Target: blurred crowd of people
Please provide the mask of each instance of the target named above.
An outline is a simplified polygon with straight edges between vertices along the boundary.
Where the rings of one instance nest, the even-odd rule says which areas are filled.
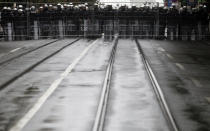
[[[34,39],[54,37],[52,38],[61,37],[79,36],[90,37],[99,37],[103,35],[110,37],[117,33],[121,37],[127,38],[128,37],[150,38],[163,39],[165,38],[173,40],[201,40],[209,38],[209,14],[206,5],[199,5],[193,8],[185,6],[179,6],[173,3],[171,7],[162,6],[158,6],[158,4],[146,3],[139,7],[122,5],[121,6],[103,5],[98,4],[90,5],[86,3],[82,4],[77,4],[75,5],[71,3],[67,4],[61,4],[59,3],[55,5],[47,4],[37,6],[25,7],[22,5],[18,5],[15,7],[4,7],[1,11],[1,24],[4,34],[4,38],[7,40]]]

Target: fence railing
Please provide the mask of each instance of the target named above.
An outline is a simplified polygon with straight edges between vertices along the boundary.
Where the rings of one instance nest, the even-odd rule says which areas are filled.
[[[34,4],[36,8],[33,13],[29,10],[25,10],[21,12],[16,11],[12,9],[6,15],[0,12],[1,16],[0,23],[0,37],[4,40],[17,40],[34,39],[53,38],[76,37],[99,37],[103,36],[108,39],[113,38],[116,33],[123,38],[131,38],[136,37],[144,39],[151,38],[155,39],[188,40],[202,40],[209,39],[210,35],[210,25],[206,15],[202,20],[199,15],[195,16],[193,13],[189,13],[183,17],[179,12],[175,16],[170,14],[170,9],[164,10],[166,12],[160,12],[164,9],[158,7],[161,3],[153,2],[155,3],[135,2],[132,3],[128,2],[123,2],[132,5],[139,5],[135,8],[133,8],[128,6],[124,9],[120,9],[121,7],[118,2],[105,2],[101,1],[95,10],[94,5],[88,5],[84,6],[84,3],[76,8],[69,10],[69,6],[63,7],[62,11],[53,10],[47,7],[47,11],[40,10],[37,8],[45,3],[25,3],[24,7],[29,7]],[[109,5],[109,4],[115,3],[117,8],[107,8],[105,4]],[[5,4],[15,4],[12,2],[8,2]],[[76,7],[78,3],[73,3]],[[143,4],[146,7],[142,7]],[[89,7],[87,9],[83,7]]]
[[[164,38],[173,40],[177,39],[184,40],[200,40],[209,39],[209,25],[202,25],[201,23],[191,24],[192,25],[173,23],[173,25],[169,25],[165,23],[162,23],[157,20],[133,19],[122,19],[104,20],[96,19],[92,20],[88,19],[72,20],[71,19],[65,20],[57,20],[41,21],[37,19],[37,20],[30,21],[30,24],[27,24],[27,21],[9,21],[2,26],[2,31],[4,31],[0,35],[4,40],[17,40],[34,39],[53,38],[76,37],[80,36],[81,37],[100,37],[103,33],[105,36],[109,35],[114,36],[114,34],[119,34],[120,37],[127,38],[137,37],[142,38],[147,38],[164,39]]]

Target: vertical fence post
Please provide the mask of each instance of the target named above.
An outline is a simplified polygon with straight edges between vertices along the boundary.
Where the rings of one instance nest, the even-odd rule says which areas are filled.
[[[112,23],[110,19],[108,21],[108,40],[111,41],[111,34],[112,28],[111,30],[112,24]]]
[[[58,27],[59,25],[59,37],[62,38],[63,38],[63,25],[62,20],[59,20]]]
[[[210,36],[210,21],[209,19],[209,23],[208,26],[209,24],[208,29],[208,33]],[[210,37],[209,35],[208,38]],[[210,16],[209,15],[209,17],[210,17]]]
[[[38,23],[35,19],[34,24],[34,40],[38,40]]]
[[[167,36],[168,32],[167,33],[168,30],[167,25],[164,30],[164,34],[165,38],[169,37]]]
[[[179,27],[177,23],[176,28],[176,40],[178,40],[179,34]]]
[[[158,23],[160,23],[159,20],[159,11],[158,9],[157,16],[155,27],[156,33],[155,34],[155,38],[158,38],[160,34],[159,29],[160,24]],[[159,3],[158,4],[159,6]]]
[[[84,38],[87,38],[88,25],[88,22],[86,18],[84,18]]]
[[[138,19],[139,18],[135,17],[135,21],[134,30],[134,37],[137,37],[138,24]]]
[[[201,40],[202,38],[201,26],[201,22],[199,20],[198,25],[198,40]]]
[[[193,40],[194,42],[195,38],[195,31],[194,28],[191,32],[191,40]]]
[[[174,40],[174,31],[172,30],[174,30],[173,28],[170,32],[170,40]]]
[[[29,6],[29,1],[27,0],[26,6],[28,10],[27,10],[26,14],[27,12],[26,16],[27,14],[27,34],[26,35],[28,40],[30,37],[30,13],[29,15],[30,11],[29,8],[30,4]]]
[[[8,30],[8,40],[11,41],[12,41],[12,25],[10,21],[8,24],[7,22]]]

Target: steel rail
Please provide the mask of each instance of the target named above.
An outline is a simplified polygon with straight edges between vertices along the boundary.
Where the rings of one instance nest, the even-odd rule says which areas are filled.
[[[142,58],[142,60],[144,64],[146,70],[151,81],[154,91],[159,103],[162,110],[165,118],[167,121],[169,125],[170,130],[173,131],[180,131],[180,130],[169,107],[167,103],[166,99],[162,90],[154,74],[150,65],[147,60],[140,44],[137,39],[135,39],[137,47]]]
[[[109,59],[109,64],[108,64],[105,77],[102,89],[101,96],[99,103],[99,105],[97,111],[96,118],[93,126],[93,130],[91,131],[101,131],[103,130],[103,126],[106,112],[107,105],[109,94],[110,87],[111,77],[113,66],[114,61],[115,57],[116,50],[118,41],[118,39],[117,37],[114,43],[114,45],[112,49],[110,58]]]

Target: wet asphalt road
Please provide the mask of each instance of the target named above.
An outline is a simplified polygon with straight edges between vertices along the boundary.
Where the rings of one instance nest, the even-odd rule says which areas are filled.
[[[147,40],[139,40],[144,52],[154,71],[158,81],[165,95],[167,100],[170,107],[181,130],[182,131],[210,131],[210,98],[210,89],[209,85],[210,77],[209,78],[210,70],[210,46],[204,42],[194,41],[169,41]]]
[[[77,60],[84,50],[89,49],[78,61],[72,69],[70,73],[64,77],[58,87],[47,99],[37,112],[27,122],[23,129],[25,131],[64,131],[68,130],[79,131],[83,131],[92,130],[98,105],[109,57],[114,41],[104,43],[101,39],[95,40],[89,40],[81,39],[40,64],[4,88],[0,89],[0,131],[7,131],[23,118],[23,117],[46,92],[53,82],[57,80],[65,70]],[[169,41],[147,40],[139,40],[147,59],[151,65],[157,79],[165,95],[170,108],[172,111],[176,121],[182,131],[210,131],[210,92],[209,87],[210,75],[210,46],[203,42]],[[135,131],[139,130],[150,131],[168,131],[169,129],[158,104],[140,56],[134,41],[130,40],[120,39],[117,48],[116,56],[112,74],[111,88],[108,103],[107,112],[105,118],[104,131],[126,131],[130,130]],[[0,84],[1,84],[30,66],[49,55],[58,49],[76,40],[74,39],[64,39],[47,46],[4,64],[0,66]],[[32,48],[54,40],[44,40],[42,41],[35,41],[28,44],[24,42],[20,46],[28,47],[15,51],[12,55]],[[2,56],[8,53],[12,49],[16,49],[16,46],[12,46],[2,52]]]
[[[61,40],[53,43],[47,46],[41,48],[35,51],[31,52],[27,54],[17,58],[11,61],[4,63],[0,65],[0,76],[1,74],[0,81],[0,89],[4,88],[4,84],[5,84],[11,80],[12,78],[17,77],[40,61],[41,61],[52,55],[53,53],[59,49],[61,49],[70,43],[71,43],[76,40],[74,39],[69,39],[65,40]],[[17,51],[16,53],[12,54],[12,57],[16,54],[20,55],[18,54],[26,51],[24,50],[30,50],[30,48],[28,49],[23,50],[25,51]],[[9,54],[8,58],[10,56]],[[1,91],[0,94],[2,94]]]
[[[63,81],[59,86],[59,87],[52,95],[45,104],[40,110],[27,125],[23,130],[26,131],[30,130],[31,131],[64,131],[68,130],[77,131],[91,131],[94,121],[102,86],[105,74],[107,64],[110,54],[113,43],[103,43],[100,39],[96,45],[91,48],[87,54],[77,65],[74,69]],[[69,52],[69,56],[70,54],[73,52]]]
[[[34,103],[46,90],[49,86],[65,69],[82,51],[85,48],[89,45],[91,41],[84,40],[80,40],[77,44],[74,44],[68,48],[67,48],[60,53],[56,55],[56,56],[49,59],[18,79],[14,82],[7,86],[5,89],[1,90],[0,101],[0,130],[7,130],[20,118],[31,108]],[[24,57],[28,59],[25,59],[21,58],[17,60],[13,61],[15,66],[17,67],[17,63],[16,65],[15,62],[20,63],[23,65],[29,65],[31,61],[32,63],[36,61],[39,57],[32,57],[31,55],[35,53],[36,54],[43,57],[44,56],[46,52],[51,52],[48,50],[42,50],[40,54],[40,49],[38,52],[34,52],[31,54]],[[4,71],[7,72],[17,72],[21,69],[14,66],[13,70],[5,68],[8,66],[4,66]],[[62,41],[61,40],[62,44],[68,43],[74,41],[70,39]],[[2,75],[1,79],[4,78]],[[57,47],[54,47],[51,51],[55,48]],[[30,59],[33,58],[33,61]],[[10,64],[9,66],[12,67]]]
[[[18,41],[4,42],[0,42],[0,58],[3,57],[8,57],[6,56],[10,55],[15,52],[23,50],[25,48],[30,48],[42,45],[43,44],[48,42],[55,41],[51,39],[47,39],[45,40],[38,40]]]
[[[21,119],[26,121],[22,131],[64,131],[68,130],[79,131],[85,131],[92,130],[95,119],[102,87],[108,62],[114,41],[104,43],[101,39],[95,40],[85,40],[81,39],[52,57],[46,60],[1,90],[0,95],[0,130],[5,131],[9,130],[24,123]],[[111,84],[111,90],[104,127],[104,130],[109,131],[126,131],[130,130],[161,131],[168,131],[167,125],[156,99],[143,65],[138,51],[134,41],[128,40],[119,40]],[[35,62],[45,56],[54,51],[61,46],[73,41],[75,39],[64,39],[44,48],[26,55],[2,67],[2,72],[6,73],[16,74],[20,70]],[[26,115],[31,113],[36,106],[35,105],[40,102],[40,98],[46,95],[52,83],[57,82],[58,78],[62,77],[64,72],[75,63],[75,59],[77,62],[70,72],[66,75],[58,85],[58,86],[31,117],[25,117]],[[0,81],[4,81],[3,73]],[[84,50],[87,50],[86,54],[83,54]],[[82,53],[84,56],[80,57]]]

